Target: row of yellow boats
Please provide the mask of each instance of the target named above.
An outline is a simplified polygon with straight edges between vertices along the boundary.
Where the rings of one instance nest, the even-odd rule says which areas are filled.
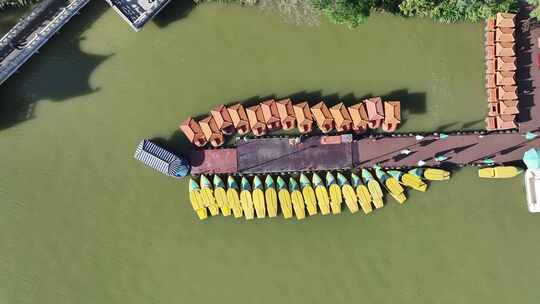
[[[427,168],[418,168],[407,171],[391,170],[385,171],[378,167],[373,170],[362,169],[359,175],[351,171],[350,178],[339,172],[335,175],[328,171],[325,176],[325,181],[316,173],[312,174],[311,179],[304,173],[300,174],[299,179],[290,176],[287,183],[282,176],[265,175],[264,182],[258,175],[251,177],[251,183],[247,176],[241,177],[240,186],[234,176],[228,176],[226,185],[220,175],[213,175],[212,183],[205,175],[200,176],[199,182],[192,178],[189,182],[189,193],[191,204],[199,219],[206,219],[209,213],[213,216],[220,214],[227,216],[232,215],[236,218],[244,217],[247,219],[271,217],[276,217],[279,209],[284,218],[292,218],[303,219],[308,215],[315,215],[320,211],[323,215],[341,213],[343,202],[352,214],[361,210],[366,214],[383,207],[383,187],[398,203],[403,204],[406,200],[405,187],[424,192],[427,188],[426,180],[436,181],[450,179],[450,172],[441,169]]]

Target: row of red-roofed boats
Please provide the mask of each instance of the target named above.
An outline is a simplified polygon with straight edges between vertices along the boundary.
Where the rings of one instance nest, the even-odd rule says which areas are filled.
[[[488,101],[488,116],[485,120],[487,130],[499,130],[514,129],[518,127],[515,122],[516,117],[519,113],[516,81],[515,76],[517,68],[516,64],[515,43],[515,14],[503,13],[498,13],[495,18],[491,18],[487,20],[485,30],[486,82],[486,89]]]
[[[198,121],[190,117],[180,124],[179,128],[191,143],[198,147],[203,147],[208,144],[218,148],[225,142],[225,136],[234,134],[243,135],[250,133],[256,136],[262,136],[270,132],[278,130],[291,130],[295,128],[302,134],[312,132],[314,122],[322,133],[337,132],[348,132],[363,133],[370,129],[382,128],[384,132],[394,132],[397,128],[401,121],[401,110],[399,101],[384,101],[379,97],[372,97],[350,106],[345,106],[342,102],[329,107],[322,101],[310,107],[307,102],[293,103],[290,99],[276,100],[272,99],[264,101],[256,105],[245,108],[242,104],[238,103],[229,106],[221,105],[210,111],[210,115]]]

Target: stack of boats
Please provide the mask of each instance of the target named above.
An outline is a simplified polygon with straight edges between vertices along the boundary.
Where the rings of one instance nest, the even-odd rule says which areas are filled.
[[[491,18],[487,20],[485,31],[486,43],[485,49],[486,59],[486,88],[488,99],[489,116],[485,119],[487,130],[501,130],[518,128],[515,122],[516,115],[519,114],[517,90],[515,75],[517,70],[515,48],[515,14],[503,13],[498,13],[495,18]]]
[[[262,136],[272,131],[297,129],[302,134],[312,132],[314,122],[323,133],[335,132],[348,132],[363,133],[370,129],[382,128],[384,132],[394,132],[397,128],[401,121],[400,101],[384,101],[379,97],[371,97],[348,107],[341,103],[329,107],[322,101],[311,107],[305,102],[293,104],[290,99],[276,100],[272,99],[264,101],[256,105],[245,108],[239,103],[228,106],[221,105],[211,110],[210,115],[198,121],[190,117],[180,124],[179,128],[191,143],[198,147],[203,147],[208,144],[218,148],[225,142],[225,136],[235,134],[244,135],[250,132],[256,136]]]
[[[269,175],[248,177],[242,176],[239,185],[235,176],[228,176],[225,181],[218,175],[214,175],[212,181],[202,174],[198,182],[192,177],[189,182],[189,192],[191,204],[199,219],[206,219],[209,213],[213,216],[220,214],[224,216],[232,215],[236,218],[254,219],[255,218],[276,217],[280,212],[286,220],[294,216],[298,219],[303,219],[307,216],[313,216],[319,212],[324,215],[341,213],[343,202],[352,214],[361,210],[366,214],[383,207],[384,198],[383,189],[401,205],[407,200],[405,189],[407,187],[423,192],[427,190],[426,181],[436,181],[447,180],[451,177],[449,172],[441,169],[427,168],[418,168],[407,171],[391,170],[385,171],[378,167],[373,170],[363,169],[358,173],[351,172],[347,177],[342,172],[332,173],[327,171],[324,181],[316,172],[309,178],[307,174],[300,174],[298,180],[292,176],[287,177]]]

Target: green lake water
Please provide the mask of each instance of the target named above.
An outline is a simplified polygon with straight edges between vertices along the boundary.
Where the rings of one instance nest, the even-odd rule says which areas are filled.
[[[314,216],[303,221],[274,219],[248,221],[219,217],[198,221],[188,201],[187,183],[162,176],[131,158],[139,140],[149,137],[173,138],[178,124],[188,116],[204,114],[215,105],[237,101],[252,102],[265,96],[286,97],[313,102],[323,99],[351,103],[369,94],[401,99],[405,121],[400,131],[482,129],[485,110],[482,24],[440,25],[423,20],[377,15],[355,30],[322,22],[321,27],[293,26],[270,12],[251,8],[210,4],[187,10],[174,3],[140,33],[135,33],[111,10],[106,10],[101,1],[93,1],[15,75],[0,88],[0,270],[0,303],[92,303],[355,303],[537,303],[539,296],[540,263],[539,218],[527,212],[522,177],[503,181],[478,180],[475,169],[457,170],[449,182],[432,183],[427,193],[409,192],[410,199],[403,206],[387,200],[387,206],[367,216],[345,212],[337,216]]]

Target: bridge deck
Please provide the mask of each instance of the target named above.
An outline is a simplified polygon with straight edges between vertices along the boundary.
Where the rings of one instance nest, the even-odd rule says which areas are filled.
[[[55,33],[87,4],[90,0],[48,0],[41,3],[29,14],[23,18],[5,35],[0,40],[0,84],[7,80],[10,76],[48,41]]]

